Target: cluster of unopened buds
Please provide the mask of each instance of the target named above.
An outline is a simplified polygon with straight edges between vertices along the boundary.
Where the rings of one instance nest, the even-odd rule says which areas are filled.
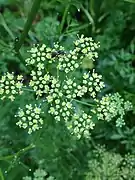
[[[28,133],[30,134],[34,131],[39,130],[42,126],[44,122],[42,103],[48,103],[48,113],[53,116],[56,122],[63,121],[67,127],[71,134],[75,135],[79,138],[82,136],[89,137],[90,130],[94,128],[95,124],[92,117],[93,113],[96,113],[98,120],[102,119],[109,120],[115,117],[115,113],[122,114],[120,117],[123,118],[125,110],[127,110],[129,106],[131,106],[130,102],[124,103],[122,98],[117,94],[112,96],[110,95],[104,97],[100,100],[98,100],[98,95],[102,90],[105,86],[101,75],[98,74],[94,69],[89,72],[85,71],[80,78],[76,77],[75,71],[78,71],[81,66],[83,59],[87,57],[90,61],[94,61],[98,56],[97,50],[99,47],[99,43],[95,43],[92,38],[86,38],[82,35],[79,39],[74,42],[74,49],[67,52],[64,47],[61,46],[56,42],[52,48],[46,46],[45,44],[41,45],[37,45],[31,48],[30,52],[30,57],[25,60],[27,66],[30,72],[30,79],[28,84],[23,84],[23,78],[20,74],[17,77],[13,74],[8,73],[3,76],[0,81],[0,95],[2,100],[8,98],[13,101],[16,95],[21,93],[27,89],[31,91],[35,94],[36,100],[41,102],[41,106],[35,105],[27,104],[24,109],[19,108],[18,112],[16,116],[19,120],[16,124],[21,128],[27,129]],[[78,104],[82,104],[91,106],[88,115],[82,108],[78,110]],[[90,100],[93,104],[89,104],[82,101],[86,94]],[[119,99],[123,101],[118,103]],[[117,110],[118,105],[119,105],[119,110]],[[96,105],[92,108],[94,103]]]

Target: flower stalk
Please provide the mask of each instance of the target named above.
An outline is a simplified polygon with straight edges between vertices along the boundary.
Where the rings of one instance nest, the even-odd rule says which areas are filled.
[[[35,17],[40,6],[41,0],[34,0],[31,10],[28,16],[28,18],[25,24],[24,29],[19,40],[15,45],[15,51],[18,52],[19,52],[20,49],[29,31],[31,27],[33,21]]]

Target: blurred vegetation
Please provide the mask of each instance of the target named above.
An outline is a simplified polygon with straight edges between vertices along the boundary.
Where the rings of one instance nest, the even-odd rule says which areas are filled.
[[[99,52],[99,58],[94,64],[85,58],[82,67],[86,69],[96,68],[103,76],[106,86],[104,93],[111,93],[118,92],[127,100],[131,101],[134,107],[133,111],[127,114],[125,118],[126,125],[121,128],[117,128],[113,122],[107,123],[103,122],[99,122],[91,133],[90,140],[82,139],[78,141],[68,137],[64,129],[58,126],[46,129],[43,133],[33,136],[28,134],[16,126],[14,115],[18,106],[22,106],[29,101],[34,101],[34,97],[26,94],[27,92],[16,100],[14,103],[0,101],[0,180],[20,180],[26,176],[32,176],[33,172],[39,168],[44,169],[47,173],[47,177],[51,176],[59,180],[135,180],[135,87],[135,1],[133,0],[72,0],[46,0],[42,1],[38,11],[27,36],[20,50],[21,59],[15,52],[14,47],[16,42],[16,38],[20,38],[22,32],[33,2],[32,0],[0,0],[0,76],[6,71],[27,74],[27,69],[24,65],[22,59],[27,58],[27,50],[35,43],[44,43],[50,46],[56,41],[61,42],[66,49],[72,48],[72,41],[76,39],[77,34],[83,34],[88,37],[92,36],[95,40],[100,42],[101,46]],[[97,145],[105,145],[105,149]],[[31,145],[34,143],[36,148]]]

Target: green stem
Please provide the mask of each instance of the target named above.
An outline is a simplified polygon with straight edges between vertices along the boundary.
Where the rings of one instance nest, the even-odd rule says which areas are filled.
[[[19,60],[20,58],[20,60],[23,64],[24,65],[25,65],[25,61],[22,56],[19,50],[17,53],[16,51],[16,56],[17,56]]]
[[[91,15],[88,11],[89,10],[85,9],[82,5],[81,8],[87,17],[90,22],[92,26],[92,32],[96,31],[95,30],[95,24],[93,19]]]
[[[16,44],[15,47],[16,52],[18,52],[22,45],[27,35],[29,30],[31,27],[33,21],[40,6],[41,0],[34,0],[31,10],[28,16],[28,18],[25,24],[24,29],[19,40]]]
[[[91,106],[95,106],[95,104],[92,104],[81,101],[74,99],[72,99],[72,100],[84,105]]]
[[[84,29],[90,26],[90,24],[85,24],[81,26],[79,26],[76,28],[72,28],[71,30],[67,30],[64,35],[66,36],[67,35],[68,37],[69,34],[74,32],[77,31]]]
[[[13,41],[15,38],[14,34],[12,32],[9,28],[2,14],[0,12],[0,17],[1,23],[10,36]],[[24,59],[22,57],[20,52],[18,52],[20,51],[16,52],[16,55],[20,60],[24,65]],[[6,46],[4,42],[3,45],[8,48],[10,48],[7,44]]]
[[[60,26],[60,35],[62,33],[66,19],[67,14],[70,6],[70,4],[68,4],[65,9],[62,19]]]
[[[34,90],[23,87],[22,88],[22,89],[27,91],[34,92],[36,92]]]
[[[94,4],[95,2],[96,1],[92,0],[90,2],[90,8],[89,8],[92,15],[93,16],[95,16],[94,8]]]
[[[21,162],[20,161],[20,166],[21,164],[23,168],[27,170],[29,170],[29,167],[23,163]]]
[[[59,70],[57,66],[57,81],[59,77]]]
[[[0,179],[3,180],[4,180],[4,178],[1,168],[0,170]]]
[[[9,155],[4,157],[0,157],[0,160],[9,160],[15,157],[16,156],[17,157],[30,150],[36,147],[35,146],[35,145],[32,144],[26,147],[27,148],[22,149],[13,155]]]

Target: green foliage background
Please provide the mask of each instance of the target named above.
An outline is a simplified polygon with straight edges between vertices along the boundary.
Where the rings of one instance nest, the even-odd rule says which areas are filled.
[[[99,122],[91,133],[90,140],[82,139],[78,141],[69,136],[63,127],[56,124],[52,127],[46,128],[46,131],[37,132],[35,135],[29,135],[15,125],[16,121],[14,115],[18,107],[30,101],[34,101],[34,97],[27,95],[27,92],[13,103],[0,101],[0,180],[21,180],[26,176],[32,176],[33,172],[38,168],[44,169],[47,173],[47,177],[52,176],[58,180],[118,180],[122,179],[131,180],[135,180],[135,20],[135,1],[121,0],[71,0],[45,0],[41,2],[41,6],[38,12],[29,32],[21,49],[22,58],[28,57],[27,50],[35,43],[44,43],[50,46],[56,41],[61,42],[69,50],[72,46],[72,41],[76,39],[76,34],[83,34],[86,36],[92,36],[96,41],[100,41],[101,47],[99,51],[99,60],[94,64],[86,59],[81,67],[90,69],[94,67],[102,74],[107,86],[103,93],[110,93],[119,92],[126,100],[130,100],[134,107],[133,111],[127,114],[125,118],[126,124],[123,128],[117,128],[114,123]],[[15,38],[20,36],[22,32],[31,7],[33,2],[32,0],[0,0],[0,77],[5,71],[27,74],[27,69],[17,56],[14,50]],[[126,158],[130,156],[133,158]],[[104,144],[105,148],[102,147]]]

